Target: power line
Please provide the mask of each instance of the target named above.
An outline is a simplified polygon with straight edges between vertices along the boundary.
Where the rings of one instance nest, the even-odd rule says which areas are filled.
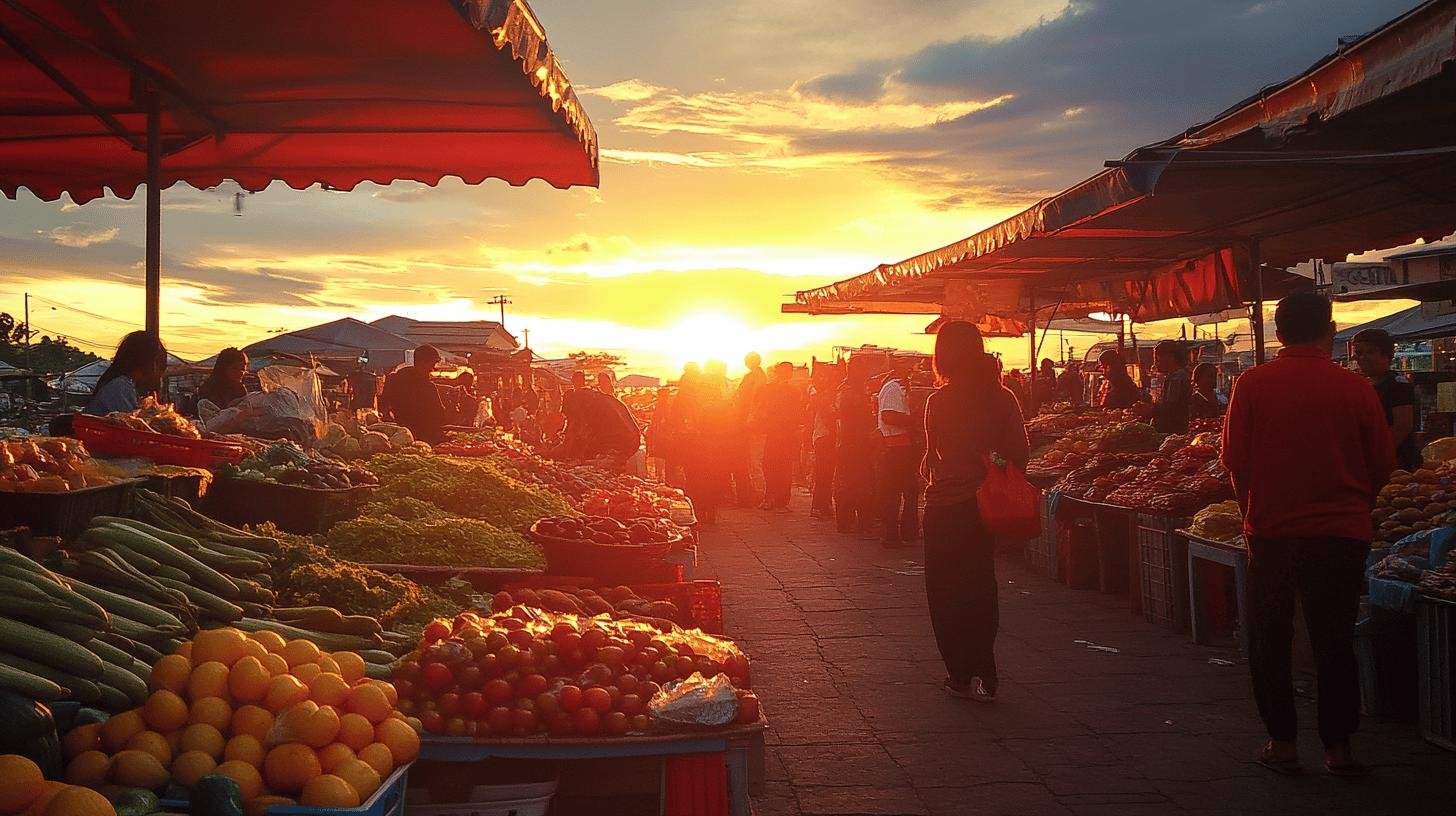
[[[99,343],[44,327],[32,324],[31,329],[36,331],[36,329],[54,336],[59,339],[74,343],[104,350],[111,350],[115,346],[111,344],[105,344]]]
[[[32,294],[31,298],[56,307],[65,309],[97,319],[129,326],[133,324],[129,321],[126,321],[111,317],[95,313],[66,304],[60,303],[38,295]]]

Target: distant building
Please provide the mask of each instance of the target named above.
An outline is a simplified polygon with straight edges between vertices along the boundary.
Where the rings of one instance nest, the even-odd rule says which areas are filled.
[[[352,318],[344,318],[315,326],[274,336],[242,348],[250,357],[273,353],[285,354],[330,363],[335,370],[346,373],[360,366],[374,373],[387,373],[401,365],[412,361],[413,351],[420,343]]]
[[[423,321],[395,315],[373,320],[369,325],[414,342],[418,345],[429,344],[441,350],[463,356],[480,355],[484,352],[511,352],[519,348],[518,340],[496,321]]]

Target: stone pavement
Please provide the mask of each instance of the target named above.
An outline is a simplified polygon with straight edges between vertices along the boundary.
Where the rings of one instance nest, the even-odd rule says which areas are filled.
[[[722,581],[727,630],[754,658],[754,682],[769,719],[766,790],[754,800],[758,816],[829,814],[1009,814],[1079,816],[1163,814],[1415,814],[1456,812],[1456,756],[1421,741],[1413,723],[1366,720],[1355,747],[1376,772],[1366,780],[1350,781],[1315,773],[1320,756],[1311,700],[1302,700],[1302,751],[1311,773],[1292,779],[1274,776],[1249,759],[1264,737],[1252,702],[1246,667],[1231,650],[1202,647],[1129,614],[1126,598],[1073,590],[1024,569],[1019,552],[1000,558],[1001,632],[997,643],[1002,693],[993,706],[948,698],[938,687],[944,675],[926,614],[918,545],[889,553],[875,542],[837,535],[831,522],[808,519],[806,502],[797,499],[793,514],[728,509],[703,534],[699,574]]]

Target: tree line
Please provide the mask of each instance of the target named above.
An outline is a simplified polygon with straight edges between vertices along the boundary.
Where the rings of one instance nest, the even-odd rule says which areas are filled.
[[[64,337],[42,336],[38,339],[32,338],[28,363],[25,345],[26,325],[8,313],[0,312],[0,360],[19,368],[27,368],[39,374],[57,374],[69,371],[100,358],[96,355],[71,345]]]

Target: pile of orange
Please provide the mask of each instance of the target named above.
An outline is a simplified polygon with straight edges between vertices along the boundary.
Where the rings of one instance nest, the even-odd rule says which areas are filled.
[[[0,755],[0,814],[7,816],[117,816],[111,802],[94,790],[61,782],[45,780],[39,767],[31,759],[18,755]]]
[[[365,677],[365,660],[353,652],[325,653],[309,640],[286,640],[272,632],[247,633],[226,628],[203,631],[152,667],[150,695],[142,707],[118,714],[101,724],[82,726],[65,735],[66,782],[98,789],[113,785],[159,789],[172,780],[187,788],[208,774],[224,774],[237,782],[246,801],[262,799],[270,804],[296,803],[324,807],[356,807],[368,799],[395,768],[412,761],[419,752],[418,725],[395,710],[397,698],[393,685]]]

